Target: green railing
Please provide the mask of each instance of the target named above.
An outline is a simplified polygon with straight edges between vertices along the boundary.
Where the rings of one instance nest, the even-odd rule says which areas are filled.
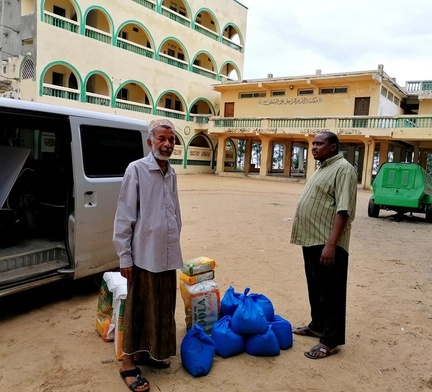
[[[118,38],[117,41],[117,47],[127,50],[136,54],[150,58],[154,58],[154,52],[151,50],[140,45],[132,43],[128,41]]]
[[[224,127],[250,127],[289,128],[309,128],[313,129],[336,128],[358,128],[381,129],[414,128],[432,128],[432,116],[416,116],[378,117],[347,117],[293,118],[226,118],[213,120],[215,127],[223,128]]]
[[[45,22],[52,25],[74,33],[78,33],[79,29],[79,27],[78,23],[56,15],[45,12],[44,13],[44,18]]]
[[[116,108],[124,109],[126,110],[144,113],[149,114],[151,114],[151,108],[149,107],[143,106],[145,105],[135,103],[130,101],[128,102],[116,100]]]
[[[198,24],[195,24],[195,30],[200,33],[206,36],[215,40],[218,40],[219,37],[218,34],[208,29],[203,27]]]
[[[184,17],[174,12],[164,8],[162,8],[162,15],[163,15],[185,26],[190,27],[190,21],[188,20]]]
[[[249,119],[246,118],[242,119],[223,119],[215,120],[215,126],[218,127],[261,127],[261,119]]]
[[[164,63],[174,66],[181,69],[187,70],[188,66],[187,63],[177,60],[174,58],[166,56],[163,56],[161,53],[159,56],[159,60]]]
[[[208,124],[209,122],[209,116],[211,115],[194,114],[190,114],[191,119],[195,122],[201,124]]]
[[[302,128],[309,127],[312,128],[322,128],[326,127],[326,119],[324,118],[283,118],[281,119],[269,119],[269,126],[272,127]]]
[[[90,28],[89,26],[86,26],[85,31],[85,36],[105,43],[111,44],[111,36],[107,33],[100,31],[95,30],[94,28]]]
[[[159,108],[155,111],[158,116],[162,116],[172,118],[186,120],[186,116],[184,113],[180,112],[175,112],[170,110],[166,110]]]
[[[432,81],[423,81],[422,84],[422,90],[424,91],[428,91],[432,90]]]
[[[200,75],[214,79],[218,78],[217,77],[217,74],[211,71],[206,70],[202,68],[199,68],[195,66],[194,65],[192,69],[193,73],[200,74]]]
[[[153,3],[147,0],[132,0],[135,2],[141,5],[154,11],[156,7],[157,6]]]
[[[110,106],[110,99],[108,98],[103,97],[94,95],[91,95],[87,94],[86,97],[86,101],[89,103],[98,105],[103,106]]]
[[[44,86],[43,89],[43,95],[60,98],[77,101],[81,100],[80,99],[80,94],[79,92],[63,90],[64,89],[58,89]]]
[[[241,52],[243,51],[243,47],[240,45],[232,41],[231,40],[224,37],[223,36],[222,41],[223,43],[228,46],[236,50]]]

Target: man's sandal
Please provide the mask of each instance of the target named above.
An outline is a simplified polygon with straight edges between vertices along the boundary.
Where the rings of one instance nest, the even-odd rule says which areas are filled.
[[[297,327],[293,329],[293,333],[297,335],[303,336],[307,336],[312,337],[319,338],[321,334],[317,332],[313,331],[307,326],[300,326],[302,327]]]
[[[130,390],[134,392],[148,392],[150,389],[150,385],[147,379],[141,376],[141,370],[137,367],[134,369],[128,370],[124,370],[120,369],[119,371],[120,375],[123,379]],[[134,377],[138,380],[130,384],[125,379],[129,377]],[[141,387],[143,386],[146,388],[138,388]]]
[[[313,348],[306,352],[304,352],[304,354],[307,358],[314,359],[322,359],[334,355],[338,353],[338,349],[337,348],[331,349],[324,347],[320,345],[317,345],[313,347]]]

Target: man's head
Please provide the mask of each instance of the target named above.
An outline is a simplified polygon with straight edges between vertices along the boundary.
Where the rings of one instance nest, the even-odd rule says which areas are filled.
[[[316,135],[312,143],[312,154],[315,159],[321,162],[339,153],[339,140],[336,134],[329,132],[321,132]]]
[[[156,159],[165,161],[169,159],[174,149],[175,143],[175,139],[174,126],[169,120],[165,119],[158,119],[150,122],[147,143],[152,152]]]

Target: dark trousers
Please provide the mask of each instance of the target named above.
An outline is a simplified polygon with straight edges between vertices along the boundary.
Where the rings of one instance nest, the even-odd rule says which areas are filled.
[[[312,330],[321,333],[320,342],[325,345],[331,348],[345,344],[346,318],[346,305],[348,262],[348,253],[342,248],[338,246],[336,248],[334,264],[327,266],[320,263],[320,258],[324,245],[303,247],[303,253],[310,305],[311,309],[311,321],[308,327]]]

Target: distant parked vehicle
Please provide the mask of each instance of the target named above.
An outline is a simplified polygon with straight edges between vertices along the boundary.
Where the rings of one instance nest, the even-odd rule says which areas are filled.
[[[368,212],[368,217],[378,217],[380,209],[396,211],[398,214],[413,213],[424,213],[427,222],[432,222],[432,176],[425,171],[422,167],[415,163],[408,163],[386,162],[380,168],[372,184],[373,192],[372,196],[369,201]]]

